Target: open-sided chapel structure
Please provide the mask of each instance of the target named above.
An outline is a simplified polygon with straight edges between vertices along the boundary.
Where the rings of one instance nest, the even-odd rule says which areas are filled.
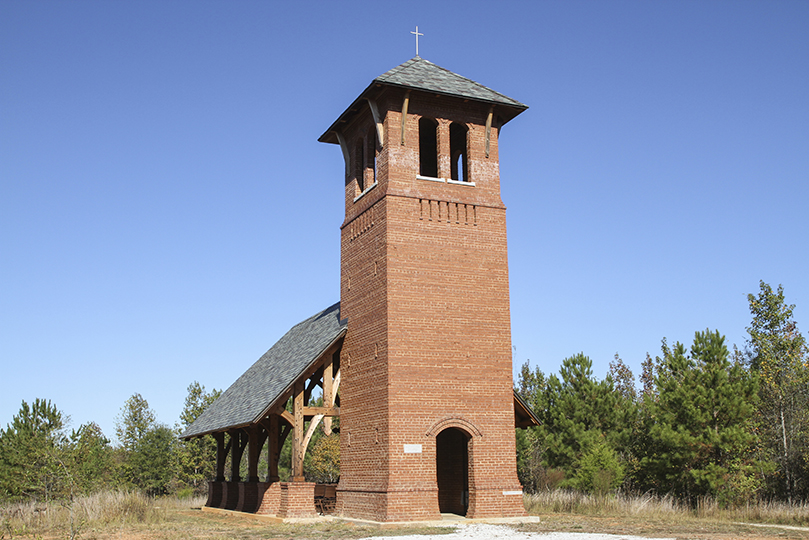
[[[521,103],[416,56],[375,79],[320,137],[321,142],[338,144],[345,160],[345,219],[341,227],[341,301],[293,327],[189,427],[183,438],[212,435],[218,444],[217,476],[210,484],[207,506],[293,517],[313,516],[315,485],[304,480],[304,454],[315,429],[332,430],[332,418],[339,416],[340,478],[335,490],[337,515],[383,522],[439,519],[442,512],[475,518],[523,516],[522,490],[517,478],[514,428],[536,424],[535,416],[513,392],[505,208],[500,195],[498,135],[503,125],[528,108]],[[279,482],[278,461],[281,445],[291,435],[293,475],[289,482]],[[267,478],[260,482],[258,457],[265,443],[268,449]],[[322,389],[322,403],[315,407],[311,398],[316,386]],[[247,478],[241,479],[239,466],[247,451]]]

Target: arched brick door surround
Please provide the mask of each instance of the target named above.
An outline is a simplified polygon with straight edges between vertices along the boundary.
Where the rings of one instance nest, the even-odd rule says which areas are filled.
[[[466,432],[474,439],[478,437],[482,437],[483,433],[471,422],[461,417],[447,417],[435,423],[425,434],[427,437],[434,437],[443,430],[454,427],[462,430]]]

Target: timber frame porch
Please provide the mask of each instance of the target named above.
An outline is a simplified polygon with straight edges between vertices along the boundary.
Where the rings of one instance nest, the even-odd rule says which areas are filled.
[[[316,515],[314,500],[315,484],[305,480],[303,469],[304,457],[315,430],[322,425],[326,435],[332,434],[332,418],[339,416],[340,353],[346,329],[345,322],[339,319],[339,303],[294,327],[197,419],[181,437],[185,439],[210,435],[216,440],[217,450],[215,479],[209,482],[208,507],[289,518],[311,517]],[[278,464],[282,446],[292,436],[291,482],[280,482]],[[267,476],[263,482],[259,477],[259,462],[265,443],[267,447]],[[322,405],[314,406],[312,396],[318,386],[322,391]],[[246,451],[247,457],[247,478],[241,478],[241,464]],[[263,393],[264,399],[249,399],[257,392]]]

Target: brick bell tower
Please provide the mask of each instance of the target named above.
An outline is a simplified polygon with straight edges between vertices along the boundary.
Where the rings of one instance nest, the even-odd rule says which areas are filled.
[[[506,209],[500,197],[498,134],[503,125],[528,107],[523,104],[417,56],[375,79],[318,140],[340,145],[345,161],[345,220],[341,228],[341,316],[349,321],[341,356],[340,418],[341,464],[337,511],[346,516],[380,521],[435,520],[444,512],[473,518],[523,516],[522,491],[516,472],[506,228]]]

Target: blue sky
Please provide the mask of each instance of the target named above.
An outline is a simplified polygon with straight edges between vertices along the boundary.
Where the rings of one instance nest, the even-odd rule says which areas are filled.
[[[809,1],[442,2],[69,2],[5,1],[0,8],[0,426],[6,426],[24,399],[49,398],[78,425],[93,420],[112,438],[115,417],[130,394],[141,393],[166,425],[176,423],[189,384],[196,380],[210,388],[226,388],[290,327],[339,299],[339,231],[343,210],[343,164],[339,148],[315,140],[375,77],[414,56],[413,28],[420,26],[420,56],[528,104],[531,108],[504,127],[500,141],[502,196],[508,208],[510,279],[515,370],[526,360],[552,374],[566,357],[582,351],[593,359],[596,377],[603,378],[616,351],[637,374],[645,353],[658,354],[661,338],[690,343],[696,330],[717,329],[741,347],[749,317],[746,294],[757,291],[759,280],[783,285],[801,329],[809,329],[809,214]]]

